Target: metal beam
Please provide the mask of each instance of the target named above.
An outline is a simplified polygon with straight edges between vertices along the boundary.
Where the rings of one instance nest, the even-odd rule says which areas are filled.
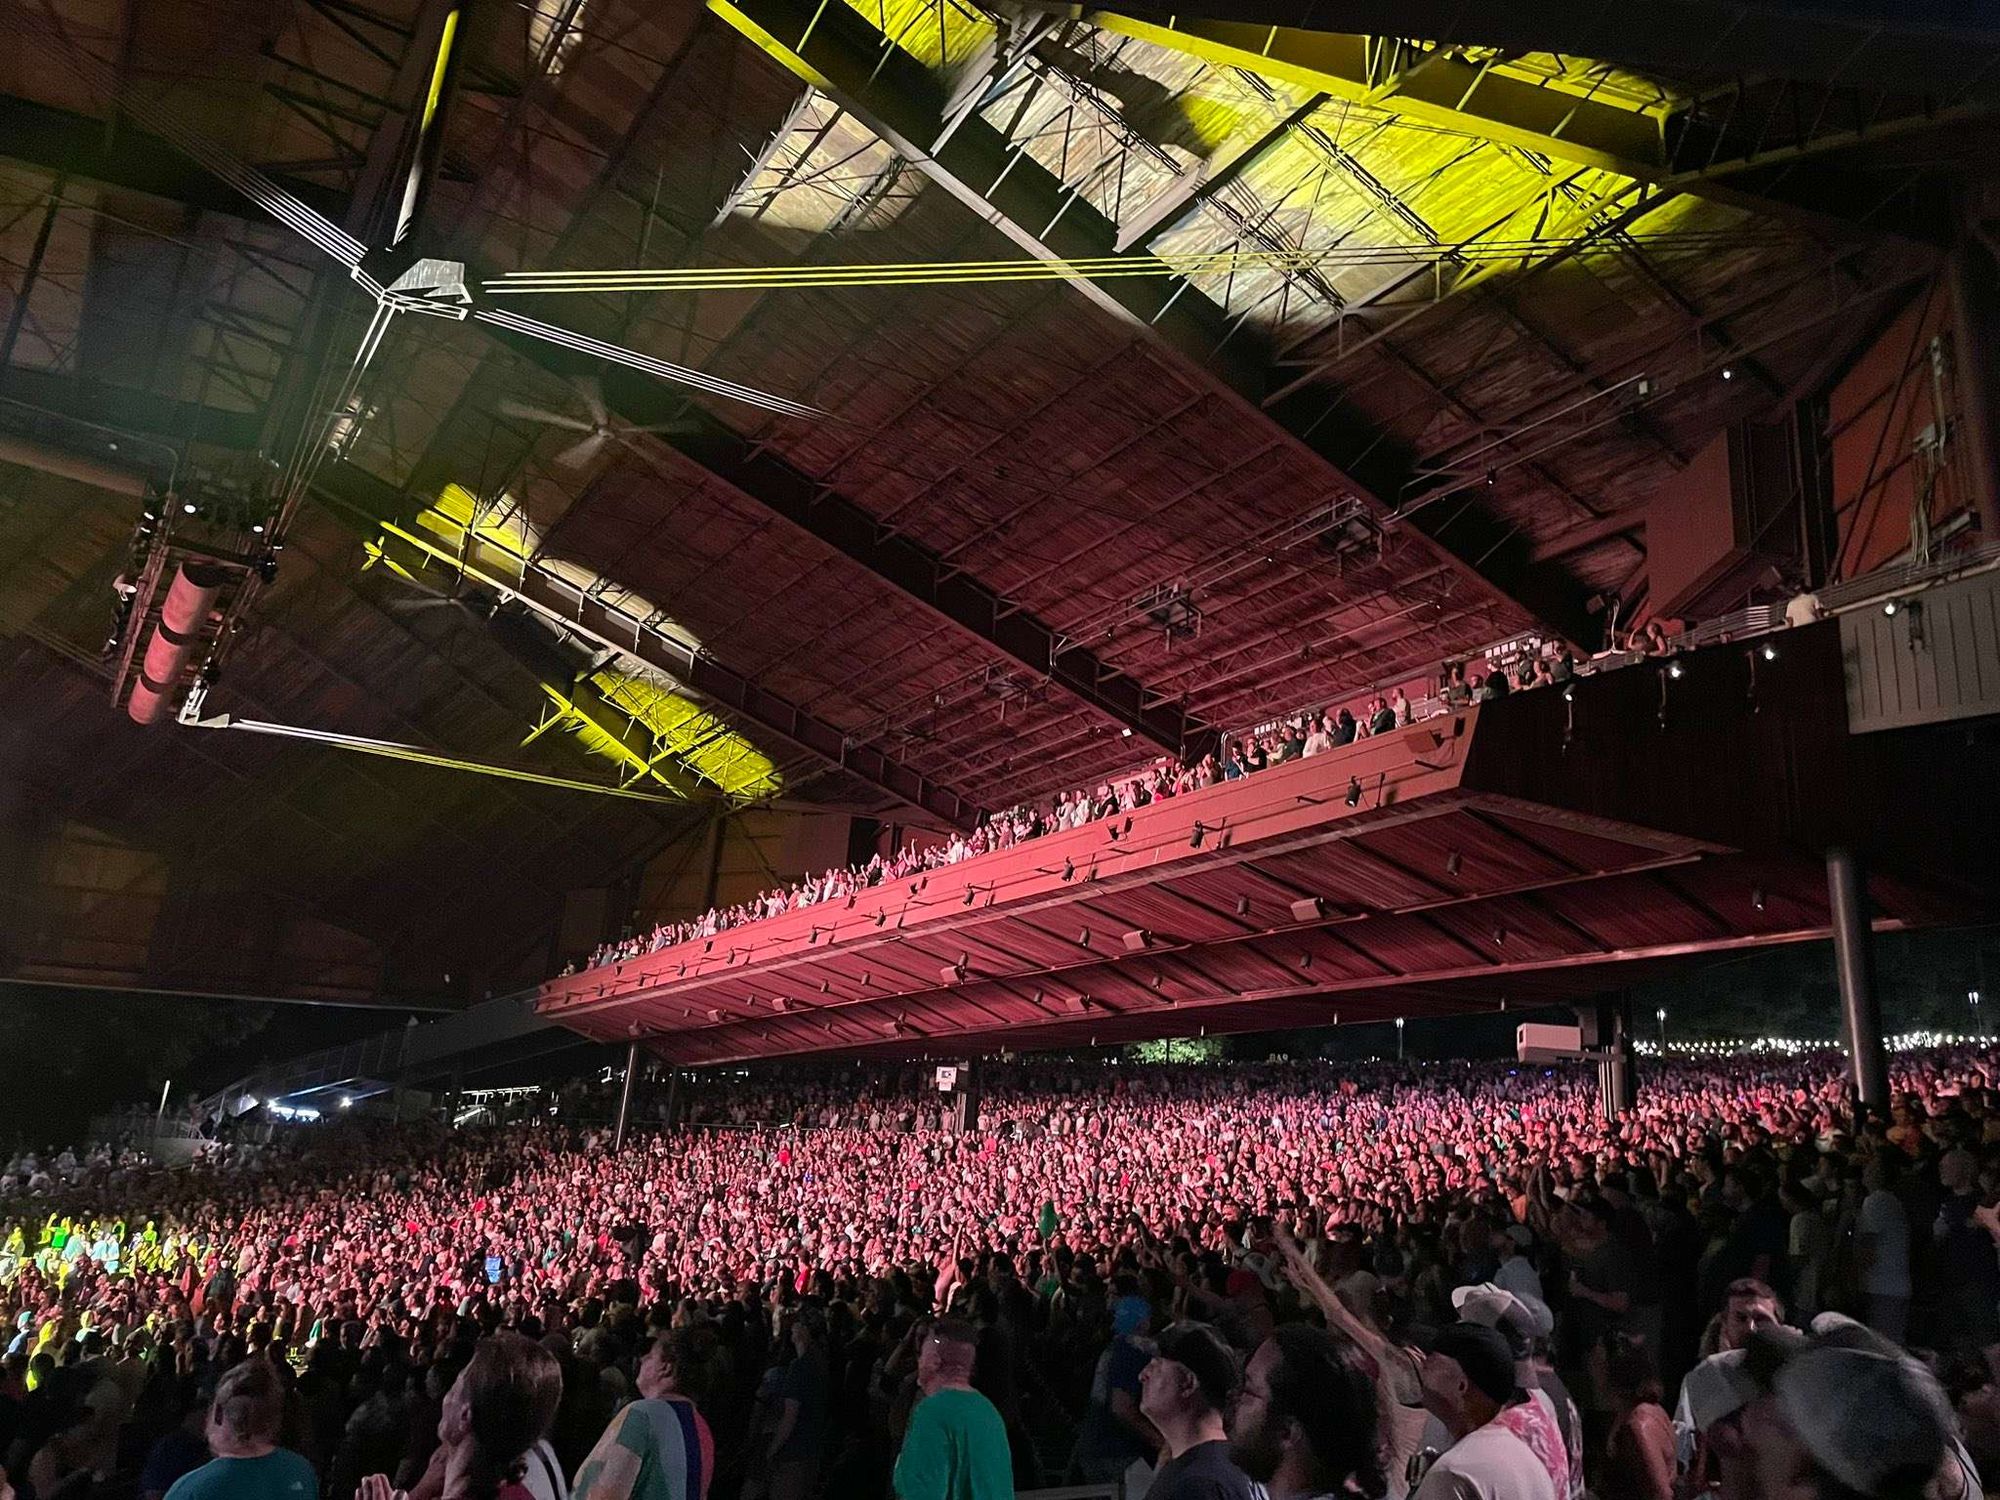
[[[0,412],[15,404],[36,413],[123,432],[155,435],[175,441],[188,440],[231,449],[254,449],[262,422],[258,412],[237,411],[164,397],[152,392],[35,369],[9,367],[0,370]]]
[[[323,500],[382,528],[381,544],[390,560],[415,576],[440,567],[497,594],[510,595],[571,631],[648,663],[698,694],[793,743],[828,764],[949,825],[971,828],[980,810],[957,793],[871,747],[855,743],[837,727],[807,713],[701,650],[676,653],[657,635],[637,634],[612,608],[588,592],[565,587],[543,569],[523,569],[519,557],[467,533],[452,551],[430,542],[404,524],[413,507],[401,491],[344,461],[324,465],[313,486]]]
[[[1162,702],[1142,682],[1107,664],[1088,648],[1066,642],[1054,628],[907,536],[890,529],[859,504],[789,465],[770,447],[749,442],[660,382],[606,368],[599,377],[607,407],[640,428],[674,424],[675,430],[656,438],[747,500],[809,534],[978,642],[1003,654],[1175,756],[1205,749],[1214,731],[1175,702]],[[547,344],[495,334],[521,355],[556,373],[574,373],[565,356]]]
[[[118,124],[14,96],[0,96],[0,155],[51,173],[67,172],[73,180],[86,180],[249,221],[275,223],[256,205],[167,142],[127,123]],[[278,178],[278,186],[337,223],[348,210],[345,195],[300,179]]]
[[[1543,539],[1529,548],[1528,561],[1533,564],[1555,561],[1612,538],[1626,536],[1644,527],[1646,523],[1643,506],[1614,512],[1596,520],[1577,524]]]
[[[816,6],[808,0],[709,0],[709,8],[793,74],[832,98],[986,223],[1036,258],[1071,260],[1120,256],[1157,263],[1139,250],[1117,251],[1117,228],[1089,202],[977,114],[968,116],[946,137],[942,89],[917,59],[885,42],[860,13],[844,5]],[[1233,337],[1223,310],[1183,286],[1162,267],[1162,274],[1072,281],[1075,290],[1113,318],[1183,359],[1196,379],[1234,394],[1251,421],[1266,388],[1268,361],[1248,337]],[[1388,517],[1409,468],[1385,449],[1375,426],[1316,393],[1307,403],[1292,402],[1267,414],[1296,441],[1325,461],[1381,517]],[[1494,597],[1507,598],[1507,590],[1417,530],[1411,541],[1455,565],[1466,581]],[[1538,612],[1513,599],[1525,617],[1540,617],[1566,634],[1581,629],[1581,594],[1573,606]]]
[[[1214,67],[1238,69],[1356,103],[1378,106],[1426,123],[1559,159],[1649,180],[1666,169],[1667,151],[1660,116],[1596,100],[1437,52],[1415,50],[1386,37],[1180,18],[1164,24],[1110,11],[1093,11],[1087,18],[1099,28],[1192,56]]]
[[[1409,28],[1378,36],[1173,16],[1149,19],[1113,11],[1089,11],[1087,19],[1100,28],[1198,58],[1213,67],[1241,69],[1456,132],[1701,196],[1711,195],[1753,211],[1790,213],[1785,194],[1774,186],[1765,198],[1744,174],[1842,149],[1937,129],[1992,114],[1991,104],[1972,98],[1938,106],[1928,100],[1886,101],[1877,92],[1835,102],[1832,88],[1785,81],[1766,86],[1739,111],[1733,104],[1634,107],[1594,97],[1582,86],[1565,86],[1509,68],[1504,54],[1483,62],[1468,61],[1438,46],[1420,51],[1393,39]],[[1770,140],[1771,124],[1780,120],[1797,127],[1801,138]],[[1824,217],[1829,208],[1815,201],[1806,211]]]
[[[1286,139],[1293,128],[1309,119],[1328,98],[1324,93],[1310,93],[1302,103],[1257,134],[1239,140],[1233,138],[1213,156],[1184,173],[1117,227],[1116,249],[1121,252],[1149,245],[1155,237],[1182,219],[1200,203],[1234,182]]]

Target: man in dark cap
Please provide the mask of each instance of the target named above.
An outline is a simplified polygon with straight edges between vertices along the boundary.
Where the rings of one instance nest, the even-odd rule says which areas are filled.
[[[1157,1339],[1154,1357],[1142,1370],[1140,1409],[1161,1435],[1163,1460],[1147,1492],[1149,1500],[1251,1500],[1253,1492],[1249,1477],[1231,1460],[1223,1421],[1241,1381],[1236,1355],[1212,1329],[1200,1323],[1182,1322],[1169,1326]]]
[[[1439,1332],[1424,1360],[1421,1375],[1425,1405],[1446,1429],[1452,1443],[1426,1474],[1415,1500],[1558,1500],[1549,1471],[1524,1440],[1496,1418],[1519,1398],[1514,1356],[1505,1338],[1493,1328],[1462,1321]]]

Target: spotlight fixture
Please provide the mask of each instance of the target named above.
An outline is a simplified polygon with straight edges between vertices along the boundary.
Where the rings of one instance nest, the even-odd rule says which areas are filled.
[[[1121,738],[1131,738],[1133,731],[1129,726],[1121,728]]]
[[[1725,381],[1729,381],[1733,379],[1734,375],[1733,367],[1725,364],[1720,371],[1720,378]]]
[[[193,515],[197,513],[198,507],[194,502],[184,502],[183,507],[184,514]]]
[[[968,885],[961,905],[968,907],[972,905],[975,898],[976,887]]]
[[[1565,703],[1573,703],[1575,698],[1575,693],[1573,685],[1566,685],[1563,690],[1562,696]]]
[[[1882,607],[1884,615],[1893,617],[1898,612],[1898,604],[1896,600],[1892,599],[1885,602]]]
[[[253,534],[261,535],[265,532],[265,527],[263,523],[259,522],[253,524],[250,528]]]
[[[1759,912],[1764,912],[1766,905],[1765,891],[1761,888],[1755,888],[1752,894],[1754,909]]]
[[[1352,808],[1359,806],[1362,795],[1362,788],[1358,778],[1351,778],[1344,800],[1347,807]]]
[[[1670,678],[1677,680],[1681,678],[1684,674],[1684,669],[1678,661],[1670,663],[1667,670]]]
[[[1777,649],[1774,644],[1767,643],[1762,647],[1761,654],[1763,659],[1768,662],[1776,660],[1778,655]]]
[[[1206,831],[1203,823],[1198,820],[1193,825],[1190,840],[1190,848],[1201,848]]]
[[[1497,486],[1497,470],[1490,468],[1486,471],[1485,478],[1485,482],[1488,487],[1492,487]]]
[[[1238,896],[1236,910],[1239,917],[1247,917],[1250,912],[1250,898],[1246,896]]]
[[[1455,848],[1448,850],[1445,863],[1446,873],[1451,876],[1457,876],[1460,872],[1462,865],[1462,857],[1460,851]]]

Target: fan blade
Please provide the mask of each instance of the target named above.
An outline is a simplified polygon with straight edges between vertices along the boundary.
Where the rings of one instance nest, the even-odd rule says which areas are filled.
[[[609,425],[610,415],[602,391],[602,382],[593,376],[580,377],[573,382],[594,426],[603,428]]]
[[[553,461],[558,466],[569,468],[581,468],[588,464],[606,443],[607,433],[600,431],[595,431],[556,455]]]
[[[473,317],[484,324],[634,369],[667,380],[783,415],[802,417],[822,417],[827,415],[818,408],[713,376],[505,310],[476,309]]]
[[[532,406],[509,399],[503,399],[496,403],[496,410],[501,414],[514,419],[551,427],[582,432],[597,431],[597,425],[579,418]]]
[[[701,424],[691,420],[683,419],[661,423],[642,425],[627,425],[623,430],[628,433],[686,435],[701,431]]]

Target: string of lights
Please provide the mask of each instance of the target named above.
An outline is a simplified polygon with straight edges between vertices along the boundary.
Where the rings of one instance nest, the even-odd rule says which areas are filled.
[[[1753,1038],[1670,1041],[1665,1049],[1669,1056],[1701,1057],[1724,1057],[1751,1054],[1798,1056],[1831,1051],[1845,1051],[1844,1043],[1835,1038],[1813,1039],[1763,1037]],[[1883,1043],[1890,1052],[1920,1051],[1949,1046],[1993,1046],[2000,1038],[1990,1034],[1952,1034],[1929,1031],[1915,1031],[1888,1036]],[[1633,1048],[1641,1056],[1660,1056],[1660,1044],[1649,1040],[1637,1040]]]

